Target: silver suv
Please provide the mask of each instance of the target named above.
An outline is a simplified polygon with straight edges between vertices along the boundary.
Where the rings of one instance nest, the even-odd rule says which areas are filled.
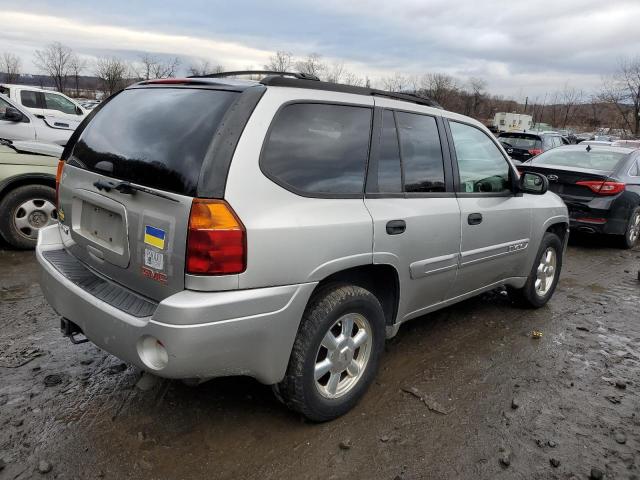
[[[504,284],[519,303],[541,308],[552,296],[558,279],[567,238],[568,218],[564,202],[547,190],[547,178],[535,173],[519,175],[492,134],[476,120],[442,110],[427,98],[327,83],[299,74],[277,74],[252,82],[220,77],[144,81],[124,90],[98,106],[71,137],[58,170],[58,224],[41,230],[37,251],[45,296],[62,318],[63,331],[75,342],[88,339],[117,357],[163,377],[200,381],[220,376],[247,375],[272,386],[283,403],[314,421],[329,420],[347,412],[362,397],[377,372],[385,340],[395,335],[402,323]]]

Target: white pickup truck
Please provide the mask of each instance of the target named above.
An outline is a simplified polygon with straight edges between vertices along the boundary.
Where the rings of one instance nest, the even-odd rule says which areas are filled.
[[[70,98],[61,93],[26,85],[4,84],[0,84],[0,94],[3,94],[35,115],[39,115],[45,118],[49,124],[66,128],[75,129],[88,113],[85,109],[76,102]]]

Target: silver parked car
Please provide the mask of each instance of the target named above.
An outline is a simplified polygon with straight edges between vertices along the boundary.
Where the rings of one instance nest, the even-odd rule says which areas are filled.
[[[58,189],[58,224],[41,231],[37,250],[45,296],[62,318],[63,331],[77,342],[83,334],[101,348],[136,366],[164,377],[197,380],[229,375],[249,375],[270,386],[287,406],[318,422],[346,413],[362,397],[377,372],[385,339],[395,335],[401,323],[505,284],[515,300],[527,306],[541,307],[552,297],[561,269],[569,222],[565,204],[547,189],[547,178],[532,172],[520,177],[498,142],[485,127],[470,118],[445,111],[422,97],[321,82],[302,74],[268,75],[258,82],[218,77],[143,81],[102,102],[78,129],[65,150]]]

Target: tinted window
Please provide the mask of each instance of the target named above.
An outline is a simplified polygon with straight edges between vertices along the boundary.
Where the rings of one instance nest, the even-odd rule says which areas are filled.
[[[58,111],[69,114],[76,114],[76,106],[72,102],[60,95],[52,93],[44,93],[45,106],[44,108]]]
[[[37,96],[38,96],[37,92],[33,91],[28,91],[24,90],[20,92],[21,102],[24,107],[33,108],[39,108]]]
[[[105,104],[83,132],[70,157],[68,163],[104,174],[106,168],[113,167],[113,177],[161,189],[189,195],[195,194],[200,171],[207,149],[224,114],[237,93],[223,91],[188,89],[149,88],[124,91]]]
[[[510,167],[498,148],[485,133],[476,128],[455,122],[450,122],[451,129],[457,160],[460,178],[460,191],[465,192],[473,192],[496,193],[510,191],[509,171]]]
[[[402,160],[405,182],[405,192],[440,192],[445,191],[445,185],[443,159],[436,121],[433,117],[402,112],[396,112],[397,116]]]
[[[497,139],[507,147],[511,147],[523,149],[541,149],[541,141],[538,137],[530,136],[523,136],[503,135],[500,135]]]
[[[273,122],[264,150],[261,164],[265,173],[286,186],[299,191],[311,194],[361,194],[363,190],[365,170],[368,155],[372,110],[368,108],[351,106],[320,104],[289,104],[282,109]]]
[[[592,146],[588,152],[585,148],[567,148],[550,150],[533,159],[532,163],[536,165],[547,165],[573,167],[609,171],[614,170],[617,165],[628,153],[615,152],[615,151],[602,150]]]
[[[402,185],[400,156],[397,133],[393,111],[385,110],[383,114],[383,121],[380,142],[380,147],[378,161],[378,191],[385,193],[398,193],[402,192]]]
[[[640,171],[638,167],[638,161],[634,161],[630,169],[628,174],[631,176],[640,176]]]

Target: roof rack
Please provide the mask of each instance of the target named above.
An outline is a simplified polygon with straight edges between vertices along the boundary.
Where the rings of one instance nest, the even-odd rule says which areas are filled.
[[[320,81],[318,77],[314,75],[305,73],[287,72],[263,70],[245,70],[243,71],[235,71],[225,72],[203,75],[197,75],[186,77],[189,78],[221,78],[244,75],[257,75],[291,77],[302,80]]]

